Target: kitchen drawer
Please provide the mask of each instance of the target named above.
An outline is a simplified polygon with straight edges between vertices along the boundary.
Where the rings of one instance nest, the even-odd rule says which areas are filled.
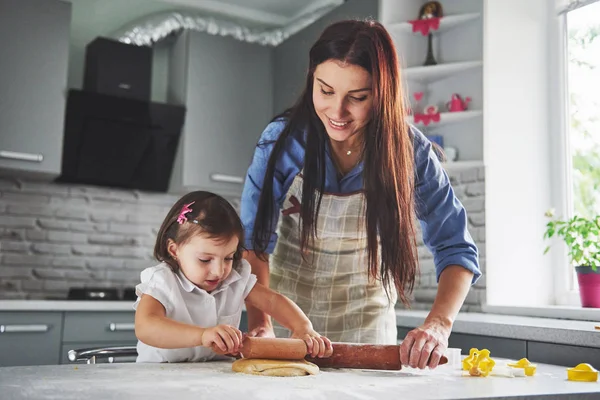
[[[519,340],[477,335],[458,333],[451,333],[448,348],[460,348],[463,355],[468,355],[471,348],[475,348],[482,349],[486,348],[490,350],[492,357],[498,357],[516,359],[527,357],[527,343],[523,340]],[[413,328],[402,327],[398,326],[398,340],[403,340],[408,332],[410,332]]]
[[[62,323],[62,313],[52,312],[0,312],[0,366],[44,365],[51,364],[58,364],[59,359]]]
[[[246,332],[248,332],[248,322],[247,315],[245,311],[243,311],[241,315],[240,325],[239,326],[239,330],[245,333]]]
[[[518,360],[527,356],[527,343],[523,340],[509,339],[489,336],[485,336],[457,333],[451,333],[449,340],[449,348],[460,348],[463,355],[468,355],[471,348],[484,349],[489,349],[492,357],[506,358]]]
[[[134,326],[135,312],[65,312],[65,319],[63,337],[62,342],[71,342],[88,343],[97,342],[128,343],[136,341]]]
[[[397,329],[397,337],[399,341],[402,341],[410,331],[414,329],[415,328],[407,328],[398,326]]]
[[[581,363],[588,363],[600,370],[600,349],[579,346],[529,341],[527,349],[527,357],[530,361],[534,362],[558,365],[569,367],[573,367]]]
[[[113,343],[107,342],[74,342],[62,345],[60,356],[60,364],[84,364],[87,362],[83,361],[72,363],[68,358],[68,354],[69,350],[77,349],[96,348],[112,347],[127,346],[136,346],[137,341],[132,341],[128,342],[117,342]],[[135,362],[136,358],[135,355],[131,357],[121,357],[117,358],[114,362],[122,363],[125,362]],[[106,363],[109,361],[106,359],[98,359],[95,363]]]

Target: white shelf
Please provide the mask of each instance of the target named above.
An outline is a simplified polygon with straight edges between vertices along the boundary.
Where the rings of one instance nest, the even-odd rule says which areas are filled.
[[[432,34],[436,34],[444,32],[456,27],[467,22],[480,18],[480,13],[469,13],[467,14],[463,14],[451,15],[444,17],[440,18],[440,24],[439,29],[431,32]],[[389,25],[390,29],[391,29],[395,32],[412,33],[412,24],[408,22],[403,22]],[[422,35],[420,32],[414,32],[414,34]]]
[[[426,81],[433,81],[445,78],[454,74],[463,72],[472,69],[482,67],[483,63],[482,61],[469,61],[465,62],[461,62],[441,64],[430,66],[423,66],[404,68],[402,72],[405,79],[409,80]]]
[[[453,170],[473,168],[485,166],[484,165],[482,160],[468,160],[462,161],[458,161],[450,162],[446,162],[442,163],[443,168],[448,171]]]
[[[466,110],[468,111],[456,112],[440,112],[440,122],[432,122],[425,126],[421,121],[417,124],[414,123],[414,119],[412,115],[408,117],[410,123],[418,127],[435,128],[443,126],[449,124],[460,122],[480,117],[484,113],[480,110]]]

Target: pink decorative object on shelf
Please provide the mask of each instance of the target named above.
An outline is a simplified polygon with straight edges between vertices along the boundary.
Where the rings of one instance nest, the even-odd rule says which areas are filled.
[[[427,19],[423,19],[413,20],[408,21],[412,26],[412,33],[420,32],[423,36],[427,36],[431,31],[435,31],[439,29],[440,23],[440,18],[431,18]]]
[[[430,105],[425,108],[425,114],[430,115],[439,114],[438,109],[438,107],[434,105]]]
[[[426,106],[424,115],[420,113],[414,115],[414,121],[417,125],[417,123],[422,122],[426,126],[433,122],[436,123],[440,121],[440,114],[438,111],[438,107],[434,105]]]
[[[451,96],[451,100],[447,103],[446,102],[446,107],[449,112],[455,112],[466,111],[468,108],[468,104],[471,100],[471,98],[467,97],[463,100],[461,96],[459,94],[455,93]]]

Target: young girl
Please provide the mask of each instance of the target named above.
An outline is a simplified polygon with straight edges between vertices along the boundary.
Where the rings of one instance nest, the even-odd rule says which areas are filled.
[[[270,315],[292,332],[293,337],[305,340],[310,355],[321,357],[329,356],[332,352],[331,341],[314,331],[312,324],[299,307],[287,298],[257,283],[250,266],[242,257],[244,239],[242,223],[233,207],[222,197],[208,192],[196,191],[183,196],[169,211],[158,233],[154,253],[155,258],[162,263],[141,272],[141,283],[135,288],[138,298],[135,304],[135,330],[138,340],[138,362],[167,362],[204,361],[220,358],[224,354],[236,354],[241,350],[242,334],[238,329],[244,301]]]

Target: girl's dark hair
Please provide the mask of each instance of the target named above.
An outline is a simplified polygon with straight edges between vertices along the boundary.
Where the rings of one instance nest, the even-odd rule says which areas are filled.
[[[275,143],[268,163],[258,206],[253,237],[254,250],[260,258],[266,259],[265,253],[271,233],[275,208],[273,196],[273,180],[276,163],[281,154],[287,139],[295,132],[306,132],[306,148],[304,161],[301,209],[301,248],[304,254],[308,244],[316,235],[316,223],[325,181],[325,166],[326,144],[329,139],[324,126],[315,111],[312,99],[314,72],[318,65],[329,60],[336,60],[362,67],[371,74],[373,85],[372,92],[374,96],[372,118],[364,131],[364,168],[363,172],[366,201],[366,224],[368,247],[368,270],[371,277],[382,280],[386,291],[394,283],[400,299],[405,305],[409,304],[408,295],[412,292],[418,270],[418,261],[415,228],[413,137],[405,119],[406,112],[402,90],[398,59],[392,38],[381,24],[375,21],[348,20],[335,23],[326,28],[310,50],[308,71],[304,90],[294,106],[282,115],[288,123]],[[381,244],[381,256],[378,247],[378,237]]]
[[[168,244],[169,238],[179,245],[184,244],[194,236],[200,234],[206,235],[211,238],[217,238],[227,242],[234,237],[238,237],[239,243],[233,258],[233,268],[239,268],[244,250],[244,231],[242,223],[236,211],[228,201],[216,194],[204,191],[195,191],[185,195],[176,202],[169,211],[158,232],[154,250],[154,256],[158,261],[166,262],[174,273],[179,270],[179,266],[168,251]],[[180,224],[176,221],[184,206],[193,202],[191,212],[184,214],[188,222]],[[190,222],[195,220],[199,223]]]

